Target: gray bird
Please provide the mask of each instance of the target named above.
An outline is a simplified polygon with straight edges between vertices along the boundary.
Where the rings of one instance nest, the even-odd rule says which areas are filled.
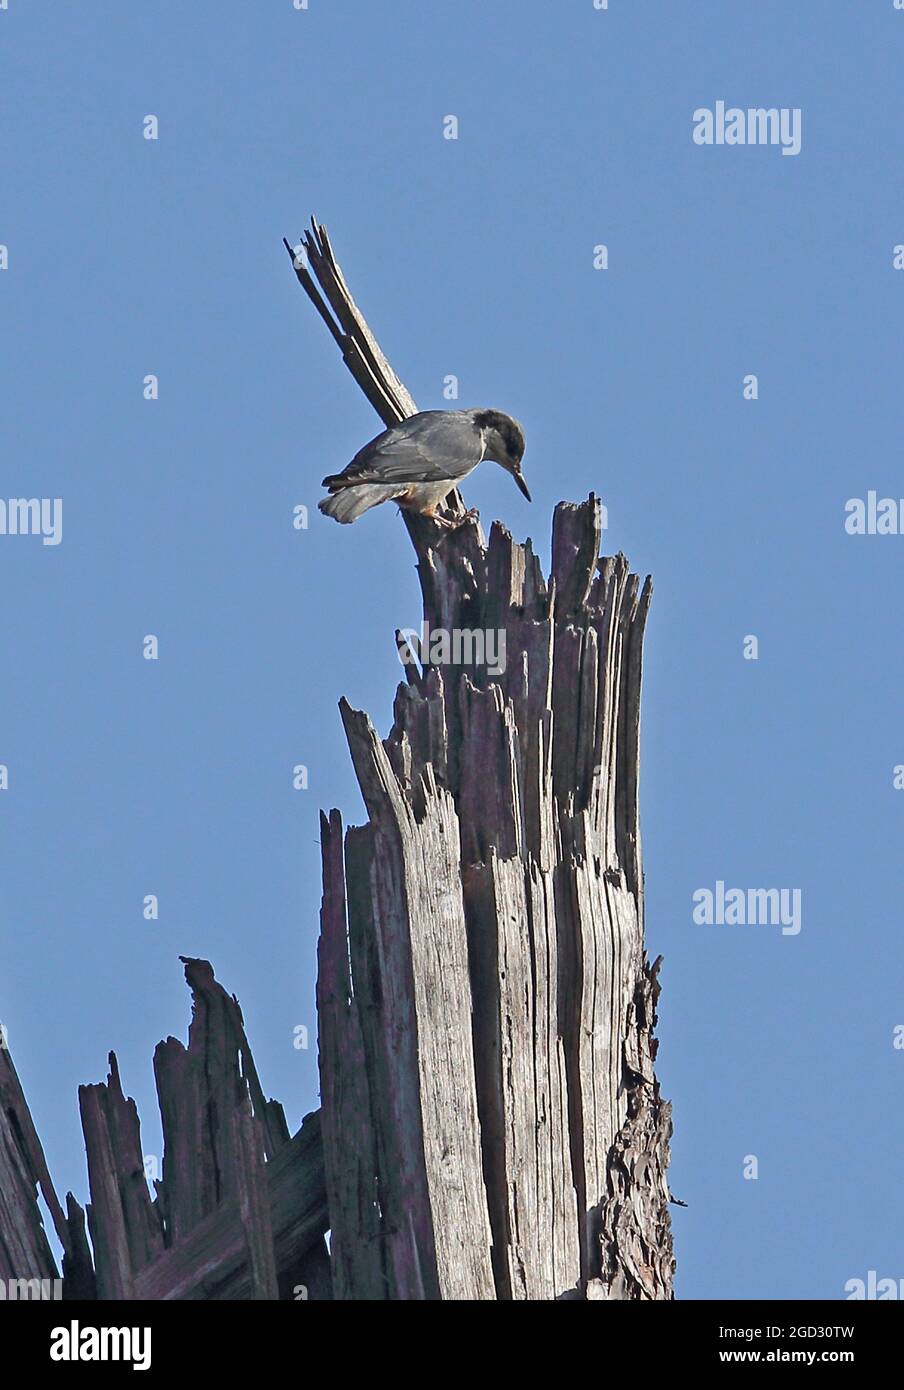
[[[362,448],[342,472],[326,477],[322,484],[331,494],[319,502],[319,510],[343,524],[352,523],[365,511],[390,499],[447,527],[458,526],[464,518],[448,519],[437,511],[449,493],[485,459],[491,459],[510,472],[527,500],[532,500],[520,469],[525,446],[522,426],[506,413],[491,409],[472,409],[456,411],[424,411],[383,432]]]

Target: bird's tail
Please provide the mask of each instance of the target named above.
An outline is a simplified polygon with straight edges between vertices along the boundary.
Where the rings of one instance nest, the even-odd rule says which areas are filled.
[[[318,503],[321,512],[342,524],[352,523],[364,512],[381,503],[404,495],[408,490],[408,485],[400,485],[365,483],[345,485]]]

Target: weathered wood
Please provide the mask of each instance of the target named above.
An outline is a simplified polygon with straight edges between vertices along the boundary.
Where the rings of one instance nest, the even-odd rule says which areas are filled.
[[[284,242],[299,281],[314,304],[340,348],[347,366],[364,393],[388,427],[418,412],[413,398],[391,367],[353,299],[344,276],[335,258],[326,228],[312,216],[311,228],[302,234],[299,256],[285,238]]]
[[[325,1239],[320,1237],[295,1263],[282,1267],[279,1279],[279,1296],[282,1301],[330,1301],[334,1298],[332,1258]]]
[[[258,1301],[276,1301],[279,1297],[278,1281],[271,1216],[269,1187],[265,1172],[263,1157],[259,1151],[250,1100],[245,1099],[232,1116],[234,1144],[237,1161],[237,1204],[244,1235],[251,1286],[251,1299]]]
[[[67,1221],[70,1239],[68,1248],[63,1251],[63,1298],[68,1301],[95,1300],[97,1296],[97,1285],[92,1253],[88,1241],[86,1226],[86,1214],[70,1191],[67,1195]]]
[[[180,1239],[237,1190],[237,1159],[232,1122],[233,1113],[249,1094],[253,1105],[253,1122],[261,1152],[270,1158],[284,1142],[285,1123],[276,1119],[271,1103],[265,1102],[244,1029],[239,1003],[215,980],[211,966],[205,961],[184,958],[186,981],[192,990],[193,1012],[187,1048],[174,1037],[160,1043],[154,1053],[154,1063],[164,1139],[163,1176],[157,1187],[169,1244]]]
[[[379,1211],[377,1136],[372,1114],[371,1092],[366,1066],[360,1002],[351,984],[342,825],[337,811],[328,818],[320,815],[324,889],[318,957],[317,1004],[320,1055],[325,1059],[321,1093],[328,1095],[322,1118],[329,1207],[334,1216],[331,1234],[331,1252],[335,1297],[344,1299],[355,1296],[377,1301],[388,1297],[389,1284],[385,1266]],[[365,975],[363,963],[359,960],[358,978]]]
[[[460,856],[453,800],[427,769],[409,803],[402,794],[385,751],[368,719],[342,703],[343,721],[372,825],[372,837],[358,843],[359,862],[366,857],[368,888],[349,901],[353,949],[351,969],[358,1011],[369,1019],[363,1038],[371,1099],[370,1123],[378,1134],[376,1184],[389,1298],[485,1299],[492,1296],[489,1222],[483,1185],[471,1032],[471,1004],[464,911],[459,871]],[[325,1078],[332,1098],[346,1061],[330,1034],[330,1020],[321,1018],[322,1055],[338,1057],[339,1074]],[[332,1226],[346,1246],[354,1237],[354,1211],[331,1212]],[[343,1135],[355,1172],[362,1158],[354,1149],[354,1135]],[[331,1123],[341,1127],[341,1116],[331,1115]]]
[[[629,1016],[626,1042],[627,1114],[609,1156],[606,1195],[601,1207],[599,1224],[600,1276],[588,1282],[588,1299],[659,1299],[671,1286],[674,1264],[672,1259],[667,1172],[671,1126],[671,1105],[663,1100],[652,1068],[658,1046],[652,1032],[655,1025],[660,957],[652,966],[645,960]]]
[[[311,228],[303,233],[296,251],[284,237],[283,241],[299,282],[314,305],[339,347],[347,367],[385,425],[390,427],[418,412],[414,399],[394,371],[355,302],[333,251],[326,228],[312,216]],[[404,511],[405,524],[418,552],[435,543],[442,531],[430,519]],[[445,502],[450,512],[462,515],[465,509],[457,490],[453,489]]]
[[[216,982],[209,962],[182,958],[194,1001],[188,1048],[170,1038],[158,1060],[165,1136],[164,1178],[153,1201],[145,1179],[139,1120],[134,1101],[123,1094],[116,1056],[110,1053],[107,1081],[78,1089],[91,1195],[88,1216],[97,1274],[85,1230],[85,1214],[70,1192],[65,1215],[54,1191],[41,1146],[4,1038],[0,1047],[0,1279],[15,1281],[23,1296],[39,1297],[41,1281],[59,1278],[36,1198],[40,1189],[64,1252],[62,1294],[64,1299],[331,1299],[331,1260],[323,1237],[329,1226],[319,1112],[309,1116],[291,1139],[281,1105],[264,1097],[248,1044],[238,1002]]]
[[[0,1038],[0,1278],[6,1280],[59,1278],[59,1272],[46,1235],[37,1199],[39,1189],[49,1209],[58,1235],[68,1243],[67,1224],[48,1173],[45,1158],[5,1039]]]
[[[134,1296],[139,1299],[244,1299],[252,1297],[252,1276],[247,1255],[247,1244],[237,1198],[233,1196],[204,1218],[194,1229],[134,1277]],[[308,1116],[299,1131],[263,1168],[269,1192],[272,1240],[277,1270],[294,1269],[316,1245],[329,1226],[325,1188],[319,1111]]]
[[[370,824],[349,834],[340,860],[338,815],[331,815],[325,852],[321,988],[334,994],[337,963],[342,963],[345,1014],[321,1013],[320,1055],[328,1185],[337,1196],[332,1228],[349,1247],[361,1214],[351,1195],[377,1187],[378,1201],[367,1214],[367,1248],[383,1243],[389,1266],[387,1297],[449,1296],[454,1284],[475,1298],[669,1298],[673,1265],[666,1176],[670,1120],[653,1073],[656,987],[643,952],[643,891],[637,801],[641,650],[651,584],[640,593],[623,557],[599,560],[600,508],[593,496],[584,505],[560,504],[554,518],[552,578],[547,585],[531,549],[494,524],[487,546],[473,523],[418,549],[425,622],[433,629],[501,629],[505,636],[506,669],[494,673],[477,660],[409,668],[396,696],[392,731],[381,748],[366,717],[340,706]],[[347,1264],[340,1297],[371,1297],[375,1266]],[[441,1183],[424,1179],[442,1156],[456,1164],[457,1218]],[[418,1277],[398,1268],[406,1205],[412,1215]],[[484,1287],[482,1189],[492,1236],[492,1290]],[[458,1251],[434,1243],[449,1217],[460,1222]],[[446,989],[472,1012],[472,1046],[461,1044],[462,1014]],[[459,1038],[454,1050],[436,1044],[443,1032]],[[366,1124],[354,1122],[366,1103]]]
[[[146,1182],[138,1116],[134,1100],[123,1096],[116,1057],[110,1052],[108,1082],[79,1087],[79,1103],[86,1148],[91,1201],[87,1213],[96,1264],[98,1298],[122,1300],[132,1297],[133,1275],[162,1252],[164,1245],[163,1226],[158,1205],[152,1202]]]
[[[328,1224],[319,1119],[315,1114],[291,1140],[281,1106],[264,1098],[248,1043],[238,1002],[217,983],[208,961],[182,958],[194,1001],[188,1048],[171,1038],[154,1055],[164,1132],[163,1180],[156,1184],[157,1199],[152,1201],[145,1179],[138,1118],[134,1102],[123,1096],[116,1059],[111,1053],[107,1083],[80,1088],[79,1097],[86,1144],[91,1195],[88,1216],[97,1267],[97,1296],[104,1299],[163,1298],[293,1298],[296,1285],[310,1285],[309,1297],[330,1297],[329,1261],[324,1262],[323,1236]],[[75,1291],[87,1254],[81,1210],[70,1199],[69,1242],[73,1263],[69,1284]]]
[[[0,1037],[0,1280],[56,1279],[60,1276],[47,1238],[36,1194],[41,1193],[63,1251],[63,1298],[95,1298],[96,1288],[93,1264],[85,1232],[85,1214],[70,1192],[67,1196],[67,1209],[64,1215],[50,1176],[44,1153],[5,1039]]]

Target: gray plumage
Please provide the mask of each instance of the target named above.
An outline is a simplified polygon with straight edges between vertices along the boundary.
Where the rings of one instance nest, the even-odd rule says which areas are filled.
[[[350,524],[365,511],[388,500],[397,500],[400,505],[428,516],[442,525],[452,524],[436,512],[449,493],[487,457],[511,472],[523,494],[531,500],[520,469],[524,446],[523,431],[517,421],[502,412],[485,408],[456,411],[424,411],[383,432],[362,448],[342,472],[322,480],[330,495],[319,502],[319,510],[341,523]]]

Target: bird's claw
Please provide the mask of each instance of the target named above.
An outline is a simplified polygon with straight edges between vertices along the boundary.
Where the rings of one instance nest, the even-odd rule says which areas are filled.
[[[455,514],[445,516],[437,512],[426,514],[439,526],[450,531],[459,529],[470,521],[479,519],[479,512],[477,508],[471,508],[461,515]]]
[[[444,518],[435,517],[445,527],[450,530],[458,530],[470,522],[479,520],[479,513],[478,509],[472,507],[459,516],[454,514],[450,517]]]

